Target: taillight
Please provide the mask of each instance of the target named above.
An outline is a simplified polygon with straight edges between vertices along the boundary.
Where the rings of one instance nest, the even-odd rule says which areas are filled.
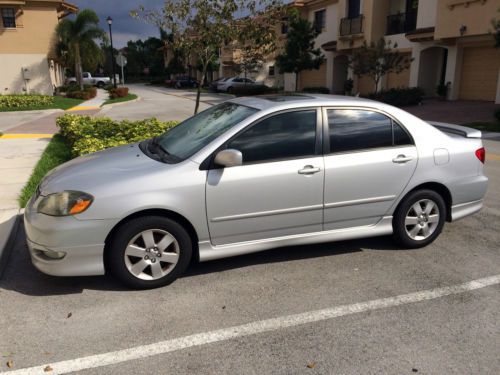
[[[485,148],[483,147],[481,148],[476,150],[475,153],[476,157],[484,164],[485,160]]]

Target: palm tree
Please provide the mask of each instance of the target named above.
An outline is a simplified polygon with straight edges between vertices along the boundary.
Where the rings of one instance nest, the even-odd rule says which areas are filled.
[[[85,9],[80,12],[74,20],[68,19],[62,20],[58,25],[56,31],[62,45],[66,48],[70,58],[68,59],[74,63],[75,73],[76,79],[80,86],[80,89],[83,90],[82,64],[82,53],[86,52],[93,56],[93,51],[101,50],[94,40],[98,38],[105,38],[105,31],[98,27],[99,19],[96,13],[90,9]]]

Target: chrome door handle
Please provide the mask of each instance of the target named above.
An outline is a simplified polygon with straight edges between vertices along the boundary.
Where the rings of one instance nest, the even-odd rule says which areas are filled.
[[[306,174],[304,175],[314,174],[319,172],[322,170],[318,167],[315,167],[311,165],[307,165],[298,171],[299,174]]]
[[[393,161],[391,162],[400,164],[405,163],[411,161],[413,158],[409,156],[406,156],[402,154],[400,155],[399,155],[395,158],[391,160]]]

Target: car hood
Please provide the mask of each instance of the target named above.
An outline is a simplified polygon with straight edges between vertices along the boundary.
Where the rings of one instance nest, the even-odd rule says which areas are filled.
[[[109,149],[80,157],[72,160],[57,167],[48,173],[40,184],[40,191],[41,195],[45,195],[66,190],[70,190],[83,191],[91,194],[104,185],[119,185],[121,181],[136,178],[162,170],[171,166],[154,160],[145,155],[140,149],[137,144],[132,144]]]

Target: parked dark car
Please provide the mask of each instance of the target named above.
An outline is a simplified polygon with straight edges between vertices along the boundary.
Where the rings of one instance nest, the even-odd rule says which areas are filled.
[[[198,82],[196,78],[188,76],[180,76],[176,78],[175,86],[176,88],[189,87],[194,88],[198,87]]]

